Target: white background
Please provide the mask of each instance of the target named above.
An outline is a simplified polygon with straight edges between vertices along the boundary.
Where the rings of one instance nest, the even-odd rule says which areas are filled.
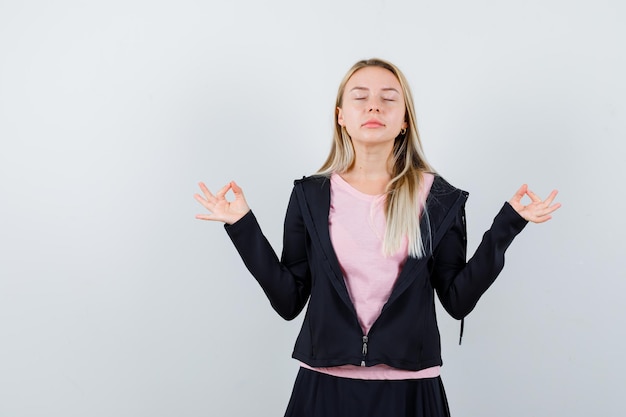
[[[405,72],[413,88],[424,147],[429,160],[448,181],[472,193],[467,207],[470,251],[475,247],[499,208],[524,181],[544,197],[556,187],[563,207],[547,225],[529,225],[510,248],[504,272],[467,320],[463,346],[457,345],[458,323],[442,313],[443,377],[454,416],[623,416],[625,329],[624,161],[626,136],[626,7],[622,1],[408,1],[388,0],[330,1],[68,1],[0,0],[0,416],[280,416],[284,412],[298,365],[289,357],[302,318],[285,323],[273,312],[256,282],[250,277],[220,225],[194,220],[201,208],[192,198],[201,179],[215,190],[233,178],[239,182],[273,246],[280,252],[283,216],[293,179],[315,172],[327,155],[332,131],[333,103],[341,77],[356,60],[375,56],[391,60]]]

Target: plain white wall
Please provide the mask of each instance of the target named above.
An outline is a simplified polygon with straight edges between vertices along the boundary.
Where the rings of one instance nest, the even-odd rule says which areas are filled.
[[[355,60],[375,56],[391,60],[404,70],[413,88],[425,150],[432,164],[452,183],[468,191],[469,247],[473,250],[499,208],[524,181],[542,195],[557,187],[563,207],[548,225],[529,225],[509,249],[505,271],[468,318],[463,346],[457,346],[458,322],[440,313],[444,361],[443,376],[454,416],[621,416],[625,349],[625,310],[623,158],[626,152],[625,7],[621,1],[400,1],[396,0],[227,2],[121,0],[107,2],[0,0],[0,416],[279,416],[284,412],[298,365],[289,357],[301,319],[285,323],[275,314],[237,256],[221,225],[193,220],[200,208],[192,197],[201,179],[215,189],[234,178],[241,184],[271,243],[280,251],[283,216],[293,179],[314,172],[325,158],[330,143],[333,102],[339,80]]]

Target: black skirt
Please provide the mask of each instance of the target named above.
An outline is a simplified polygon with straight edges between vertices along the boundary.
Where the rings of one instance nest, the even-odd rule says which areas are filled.
[[[285,417],[449,417],[450,415],[444,388],[440,377],[422,379],[400,380],[363,380],[337,377],[321,373],[300,367]]]

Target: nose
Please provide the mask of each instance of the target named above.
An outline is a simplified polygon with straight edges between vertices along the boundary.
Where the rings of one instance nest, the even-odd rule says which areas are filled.
[[[366,104],[368,109],[368,113],[379,113],[381,108],[381,104],[377,98],[375,97],[369,97]]]

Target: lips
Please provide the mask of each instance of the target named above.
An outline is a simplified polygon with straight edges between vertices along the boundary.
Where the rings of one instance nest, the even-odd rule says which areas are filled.
[[[375,128],[384,126],[385,125],[381,122],[375,119],[371,119],[362,124],[363,127],[370,128]]]

